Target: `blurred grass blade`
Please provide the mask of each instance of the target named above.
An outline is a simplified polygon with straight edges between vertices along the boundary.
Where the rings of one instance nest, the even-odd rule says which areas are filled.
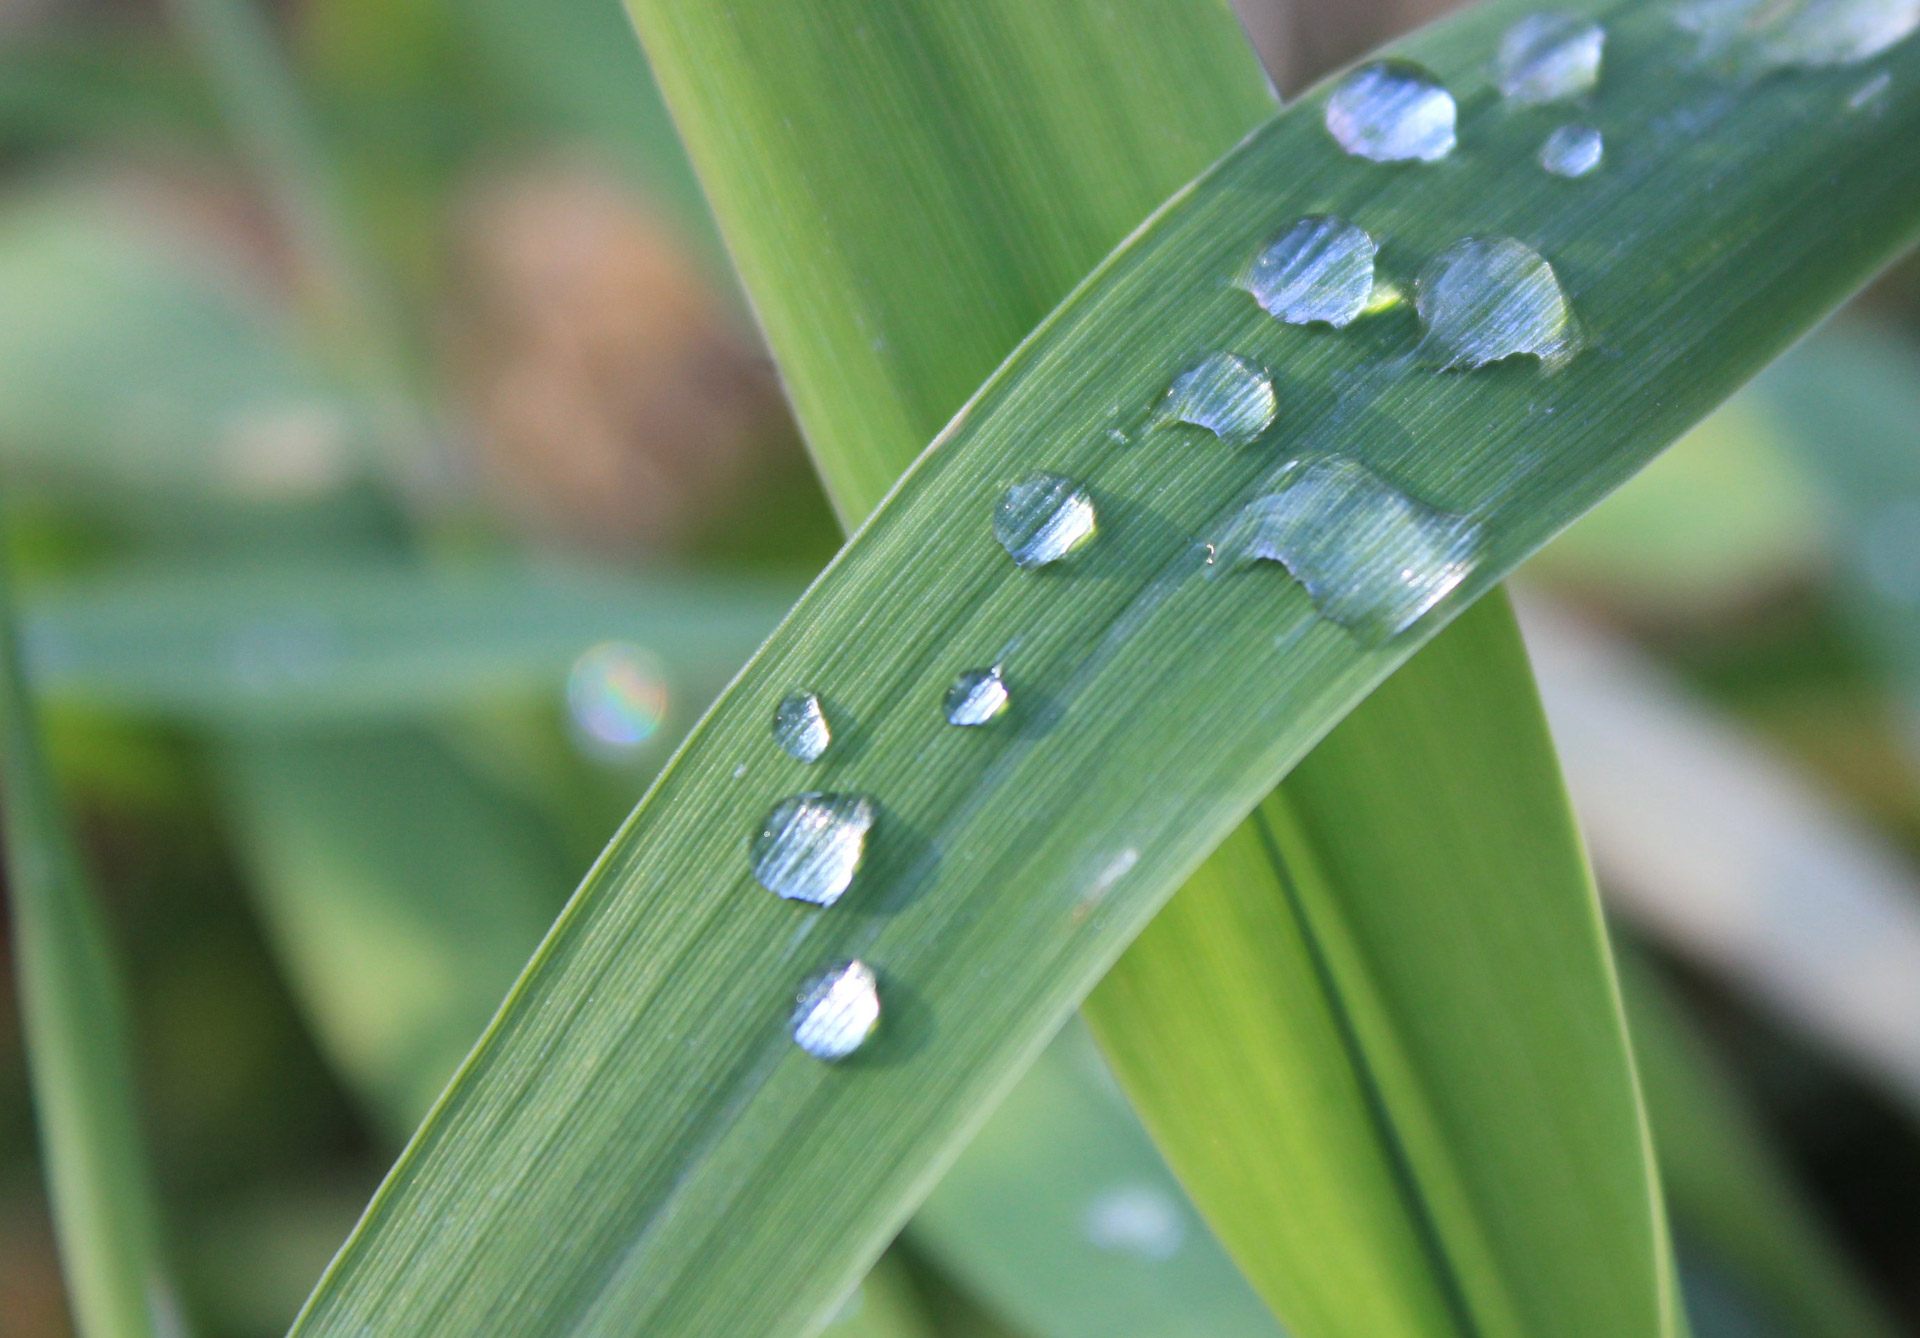
[[[1899,150],[1920,127],[1920,43],[1878,59],[1891,81],[1872,118],[1840,115],[1861,71],[1800,73],[1733,88],[1692,65],[1663,5],[1609,5],[1609,75],[1594,104],[1619,146],[1612,169],[1571,189],[1534,165],[1539,124],[1503,112],[1486,70],[1496,37],[1522,7],[1496,4],[1423,31],[1397,49],[1439,72],[1459,98],[1461,155],[1443,171],[1388,170],[1340,155],[1323,128],[1324,92],[1273,120],[1154,217],[1010,358],[830,567],[693,735],[592,873],[304,1312],[302,1334],[795,1333],[817,1323],[887,1240],[988,1106],[1175,887],[1337,720],[1448,619],[1663,446],[1893,255],[1920,223],[1920,165]],[[1330,208],[1387,238],[1386,265],[1400,278],[1469,233],[1519,229],[1557,265],[1591,347],[1551,378],[1531,361],[1444,376],[1408,359],[1416,334],[1404,309],[1334,337],[1277,326],[1226,282],[1279,226]],[[1481,518],[1480,563],[1432,617],[1391,644],[1366,645],[1313,615],[1307,596],[1276,569],[1210,580],[1193,538],[1218,526],[1305,442],[1348,453],[1430,505]],[[832,911],[800,911],[753,884],[743,848],[763,813],[798,789],[873,794],[880,817],[852,894]],[[1276,370],[1289,411],[1259,449],[1235,451],[1152,422],[1170,377],[1222,346]],[[1103,509],[1102,537],[1064,571],[1024,573],[991,541],[989,513],[1009,482],[1040,466],[1082,479]],[[887,1025],[857,1061],[832,1070],[796,1051],[783,1026],[796,982],[825,962],[851,955],[874,962],[888,999]],[[775,704],[800,685],[822,691],[841,725],[842,747],[803,770],[769,736]],[[947,728],[938,705],[956,673],[1000,660],[1015,688],[1013,714],[984,731]]]
[[[1604,934],[1536,703],[1531,729],[1513,730],[1513,703],[1467,690],[1474,680],[1520,680],[1526,669],[1504,600],[1487,600],[1422,656],[1422,680],[1396,675],[1316,750],[1256,813],[1256,829],[1223,845],[1093,994],[1087,1009],[1136,1100],[1190,1183],[1209,1188],[1208,1208],[1281,1314],[1299,1333],[1654,1333],[1673,1300],[1662,1218],[1648,1191],[1651,1154],[1631,1091]],[[1363,804],[1398,817],[1391,825],[1342,820]]]
[[[904,1266],[891,1256],[883,1257],[842,1304],[838,1313],[821,1332],[823,1338],[935,1338],[935,1334]]]
[[[1224,865],[1173,924],[1239,924],[1234,899],[1260,898],[1265,916],[1292,917],[1270,859],[1317,861],[1316,840],[1371,856],[1331,887],[1362,953],[1398,988],[1389,1039],[1416,1070],[1419,1090],[1381,1074],[1366,1045],[1346,1046],[1327,1008],[1365,982],[1318,978],[1308,947],[1326,927],[1275,927],[1295,952],[1241,959],[1191,949],[1172,928],[1150,934],[1125,959],[1132,1011],[1093,1004],[1116,1059],[1153,1114],[1152,1092],[1185,1093],[1194,1119],[1154,1121],[1170,1156],[1284,1320],[1304,1334],[1452,1333],[1460,1305],[1490,1334],[1528,1323],[1600,1331],[1655,1324],[1671,1297],[1658,1205],[1592,888],[1511,619],[1490,613],[1410,663],[1395,679],[1397,708],[1364,706],[1288,784],[1295,821],[1240,834]],[[1085,260],[1133,222],[1115,188],[1138,183],[1137,145],[1082,129],[1129,123],[1094,106],[1174,123],[1187,137],[1226,136],[1225,120],[1183,91],[1169,102],[1149,85],[1193,63],[1222,60],[1243,79],[1234,111],[1261,103],[1249,53],[1222,9],[1138,6],[1126,17],[1081,6],[1075,26],[1105,36],[1121,24],[1155,33],[1156,51],[1109,59],[1130,85],[1054,55],[1072,8],[918,6],[912,16],[797,4],[735,26],[674,20],[645,3],[636,6],[842,514],[864,514],[873,477],[894,474],[960,399],[930,400],[924,390],[1011,340],[991,317],[1032,304],[1035,271],[1006,261],[1080,239]],[[1525,923],[1533,950],[1489,973],[1475,952],[1439,951],[1406,932],[1394,907],[1446,885],[1486,923]],[[875,56],[872,79],[827,78],[792,58],[835,28],[938,54],[931,79],[897,80]],[[1130,1044],[1125,1032],[1215,1023],[1213,1002],[1304,995],[1274,1034],[1181,1035],[1178,1045]],[[1236,1082],[1241,1053],[1287,1055],[1264,1088]],[[1348,1096],[1346,1104],[1299,1110],[1286,1101],[1303,1084]],[[1214,1092],[1235,1091],[1241,1139],[1226,1139]],[[1095,1313],[1141,1315],[1111,1288],[1084,1301]],[[1045,1333],[1069,1322],[1059,1297],[1043,1323],[1031,1309],[1019,1318]],[[1057,63],[1043,78],[1008,74],[1035,51]],[[1292,1121],[1299,1144],[1277,1160],[1271,1132]],[[1422,721],[1427,748],[1404,747],[1405,720]],[[1514,1194],[1514,1188],[1559,1181],[1567,1194]],[[1502,874],[1486,850],[1526,852]],[[1385,1129],[1369,1135],[1371,1100],[1383,1102]],[[761,136],[751,156],[728,152],[749,133]],[[816,58],[840,68],[841,46],[828,44]],[[1535,1069],[1550,1069],[1565,1085],[1528,1082]],[[1387,783],[1342,784],[1356,769]],[[1416,1192],[1398,1190],[1409,1159]],[[1105,195],[1078,188],[1101,173]]]
[[[1681,694],[1635,653],[1542,601],[1528,601],[1524,623],[1582,822],[1615,906],[1648,934],[1716,973],[1796,1030],[1812,1035],[1886,1086],[1911,1109],[1920,1109],[1920,888],[1902,860],[1798,774],[1711,711]]]
[[[41,1145],[62,1265],[80,1338],[158,1338],[168,1332],[176,1310],[159,1255],[156,1207],[138,1119],[126,1004],[107,936],[46,764],[21,672],[4,574],[0,574],[0,805],[3,809],[8,898],[12,909],[12,948],[18,973],[22,1019]]]
[[[132,573],[45,589],[27,607],[25,647],[37,680],[64,699],[224,726],[264,726],[281,730],[440,717],[473,699],[532,694],[558,700],[576,657],[600,641],[625,641],[649,650],[666,665],[673,689],[696,709],[741,663],[792,603],[793,587],[772,580],[626,576],[562,567],[485,566],[441,571],[417,566],[371,563]]]
[[[1661,1170],[1678,1231],[1797,1338],[1889,1338],[1897,1331],[1854,1273],[1843,1250],[1821,1226],[1710,1046],[1649,962],[1624,953],[1621,965],[1638,1066],[1657,1143]]]
[[[980,1130],[916,1215],[908,1238],[952,1276],[1034,1338],[1281,1338],[1282,1331],[1201,1221],[1120,1092],[1084,1028],[1070,1024],[1055,1039]]]

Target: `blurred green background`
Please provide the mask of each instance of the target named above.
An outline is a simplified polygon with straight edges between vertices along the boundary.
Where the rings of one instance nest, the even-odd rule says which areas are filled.
[[[393,1155],[487,1018],[560,904],[686,728],[837,545],[837,534],[617,0],[0,0],[0,485],[34,685],[134,994],[143,1094],[174,1258],[197,1332],[242,1338],[282,1332]],[[1526,584],[1562,612],[1649,657],[1688,703],[1789,771],[1891,864],[1898,925],[1920,856],[1920,269],[1897,271],[1536,561]],[[1872,1292],[1909,1328],[1920,1328],[1920,1012],[1864,1040],[1760,948],[1730,961],[1685,918],[1682,875],[1622,898],[1622,932],[1686,1017]],[[1057,1258],[1060,1278],[1153,1273],[1179,1254],[1189,1227],[1159,1167],[1114,1179],[1145,1147],[1073,1032],[932,1202],[886,1284],[925,1290],[953,1333],[1056,1324],[1045,1307],[1115,1302],[1111,1278],[1039,1302],[977,1246],[984,1233]],[[0,992],[0,1329],[11,1338],[69,1333],[39,1173],[11,980]],[[1250,0],[1243,13],[1277,81],[1290,90],[1439,6]],[[1718,1260],[1675,1196],[1691,1298],[1703,1335],[1801,1332]],[[1207,1332],[1254,1332],[1229,1276]],[[1619,831],[1590,828],[1603,880],[1628,867]],[[1829,870],[1815,861],[1780,896],[1821,899]],[[1213,1256],[1187,1263],[1187,1288],[1212,1286]],[[1730,867],[1700,836],[1695,865]]]

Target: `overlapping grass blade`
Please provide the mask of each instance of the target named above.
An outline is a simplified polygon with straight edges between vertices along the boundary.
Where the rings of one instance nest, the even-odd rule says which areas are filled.
[[[1920,218],[1920,172],[1896,151],[1920,117],[1908,46],[1883,59],[1895,76],[1873,119],[1839,117],[1858,71],[1798,74],[1732,90],[1688,64],[1663,9],[1629,4],[1606,9],[1615,37],[1600,108],[1620,148],[1613,171],[1570,192],[1532,166],[1534,127],[1500,112],[1484,71],[1494,37],[1518,7],[1495,5],[1406,43],[1461,95],[1463,151],[1445,172],[1387,171],[1340,157],[1323,135],[1318,98],[1274,121],[1151,222],[1014,356],[848,547],[695,735],[599,866],[375,1205],[302,1321],[307,1334],[377,1326],[417,1332],[787,1332],[819,1318],[885,1238],[989,1100],[1173,887],[1329,726],[1441,621],[1382,648],[1313,619],[1304,595],[1275,571],[1209,581],[1191,539],[1252,493],[1289,446],[1340,429],[1338,445],[1431,504],[1485,516],[1483,559],[1440,615],[1456,611],[1678,432],[1892,254]],[[1390,240],[1389,265],[1414,266],[1467,233],[1517,226],[1558,266],[1594,344],[1556,377],[1527,362],[1444,377],[1408,363],[1409,318],[1325,339],[1271,325],[1223,282],[1279,225],[1328,207],[1348,211]],[[828,913],[797,913],[752,885],[741,848],[757,813],[800,787],[876,793],[881,823],[853,896]],[[1291,391],[1371,368],[1341,417],[1304,392],[1265,449],[1240,452],[1147,425],[1168,376],[1223,344],[1275,367]],[[1102,540],[1064,573],[1019,573],[989,541],[986,514],[1008,481],[1041,463],[1086,480],[1109,518]],[[793,982],[824,960],[852,953],[874,961],[888,988],[889,1026],[860,1062],[829,1071],[793,1051],[780,1026]],[[843,751],[804,773],[767,736],[773,703],[800,683],[823,690],[846,722]],[[960,732],[940,724],[936,705],[955,672],[1004,654],[1020,705],[999,730]]]
[[[152,1338],[178,1315],[160,1256],[153,1188],[139,1126],[126,1005],[111,948],[44,757],[21,671],[5,574],[0,572],[0,791],[14,954],[38,1128],[64,1276],[80,1338]]]

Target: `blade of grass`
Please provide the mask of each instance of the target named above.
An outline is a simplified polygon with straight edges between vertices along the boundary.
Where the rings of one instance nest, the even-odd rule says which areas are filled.
[[[1244,834],[1233,876],[1210,876],[1174,925],[1238,924],[1235,897],[1264,899],[1266,915],[1289,916],[1272,859],[1311,861],[1319,827],[1336,849],[1373,852],[1362,877],[1335,877],[1331,894],[1378,973],[1396,985],[1392,1042],[1418,1069],[1417,1092],[1378,1073],[1367,1046],[1340,1045],[1339,999],[1370,984],[1315,976],[1316,926],[1277,930],[1295,950],[1276,961],[1196,951],[1170,927],[1148,935],[1127,957],[1131,1012],[1096,995],[1088,1006],[1151,1117],[1155,1090],[1185,1094],[1193,1119],[1154,1122],[1171,1158],[1286,1322],[1305,1333],[1454,1332],[1456,1302],[1489,1334],[1544,1320],[1607,1331],[1672,1307],[1665,1242],[1593,891],[1511,619],[1487,615],[1397,675],[1398,712],[1365,705],[1288,784],[1297,821]],[[1078,239],[1082,265],[1133,221],[1119,189],[1139,183],[1141,149],[1107,129],[1144,116],[1226,145],[1228,117],[1147,83],[1224,56],[1201,41],[1230,45],[1238,111],[1262,104],[1248,52],[1222,9],[1137,6],[1123,17],[1079,9],[1078,27],[1103,34],[1116,23],[1153,35],[1155,54],[1121,51],[1107,63],[1141,82],[1120,87],[1054,55],[1074,7],[971,6],[874,17],[856,6],[784,4],[777,13],[712,24],[643,1],[635,6],[842,515],[863,514],[872,478],[897,473],[1012,336],[992,316],[1032,309],[1041,272],[1062,292],[1075,267],[1009,264]],[[1396,907],[1441,888],[1475,908],[1483,923],[1524,922],[1532,950],[1489,973],[1475,954],[1435,949],[1403,930]],[[1181,1035],[1177,1045],[1128,1045],[1125,1030],[1215,1019],[1200,999],[1294,994],[1279,1034]],[[1236,1082],[1239,1053],[1288,1055],[1267,1086]],[[864,38],[864,77],[849,77],[834,27]],[[1240,1139],[1224,1139],[1213,1095],[1236,1093]],[[1290,1107],[1286,1094],[1307,1084],[1345,1101]],[[899,79],[879,53],[904,64],[925,51],[928,77]],[[1339,780],[1357,767],[1393,783],[1355,787]],[[1556,1179],[1572,1192],[1557,1197],[1512,1192]],[[1404,746],[1405,721],[1422,721],[1428,748]],[[1384,1105],[1381,1129],[1369,1133],[1368,1093]],[[1277,1158],[1273,1132],[1291,1122],[1289,1155]],[[1052,60],[1047,78],[1022,77],[1030,59]],[[943,376],[957,380],[945,400],[924,393]],[[1273,1166],[1272,1178],[1248,1180],[1242,1165]],[[1411,1161],[1411,1194],[1401,1191],[1400,1162]],[[1488,851],[1529,856],[1504,867]],[[1460,1034],[1420,1023],[1443,1015]]]
[[[5,574],[0,571],[0,793],[15,963],[34,1103],[63,1273],[80,1338],[154,1338],[176,1310],[159,1252],[156,1208],[137,1115],[127,1009],[111,948],[44,756],[21,671]]]
[[[1621,147],[1614,170],[1569,193],[1532,166],[1535,126],[1502,114],[1484,69],[1496,35],[1521,9],[1506,3],[1435,26],[1399,48],[1439,71],[1461,99],[1463,153],[1449,172],[1385,172],[1338,156],[1320,124],[1321,94],[1256,134],[1147,225],[1021,348],[874,515],[693,736],[595,870],[308,1307],[300,1331],[510,1332],[784,1333],[815,1323],[882,1244],[983,1110],[1178,883],[1329,727],[1443,622],[1668,441],[1888,258],[1920,221],[1920,169],[1897,151],[1920,122],[1920,58],[1911,44],[1884,57],[1891,88],[1872,119],[1837,119],[1859,71],[1796,74],[1732,91],[1686,63],[1663,7],[1612,5],[1609,80],[1597,103]],[[1276,229],[1310,208],[1346,209],[1392,240],[1396,271],[1486,227],[1521,227],[1557,264],[1596,348],[1549,380],[1531,363],[1447,377],[1409,365],[1410,321],[1393,317],[1333,340],[1275,327],[1223,283]],[[1310,438],[1339,445],[1433,504],[1484,517],[1483,561],[1436,616],[1393,644],[1371,648],[1311,616],[1306,596],[1275,571],[1209,581],[1190,543],[1253,493],[1285,449]],[[742,848],[759,812],[800,787],[875,793],[881,820],[852,900],[830,912],[797,914],[752,885]],[[1167,377],[1223,344],[1281,370],[1294,411],[1261,451],[1234,452],[1161,429],[1135,447],[1107,437],[1107,426],[1145,431]],[[990,544],[986,517],[1006,482],[1041,463],[1085,479],[1111,522],[1075,567],[1029,579]],[[832,1072],[794,1051],[781,1025],[794,982],[825,960],[853,953],[877,963],[889,994],[889,1024],[861,1061]],[[1016,634],[1017,715],[983,734],[941,726],[937,703],[955,672],[1005,651]],[[834,700],[845,746],[807,773],[777,751],[767,730],[775,702],[801,684]],[[1306,389],[1369,367],[1338,418]]]

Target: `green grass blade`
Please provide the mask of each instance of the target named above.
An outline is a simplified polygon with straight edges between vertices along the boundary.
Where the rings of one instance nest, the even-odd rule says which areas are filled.
[[[136,1108],[127,1011],[111,949],[45,761],[20,669],[9,598],[0,576],[0,806],[3,810],[8,895],[24,1031],[40,1138],[64,1276],[80,1338],[153,1338],[175,1311],[157,1246],[157,1217]]]
[[[1889,258],[1920,222],[1920,167],[1898,150],[1920,123],[1920,47],[1902,46],[1879,62],[1893,77],[1872,118],[1839,118],[1860,71],[1797,74],[1734,89],[1687,65],[1664,6],[1612,6],[1609,78],[1594,107],[1616,136],[1615,168],[1571,191],[1533,166],[1536,126],[1501,110],[1485,70],[1496,35],[1521,9],[1496,5],[1424,31],[1401,48],[1447,77],[1463,105],[1461,157],[1443,172],[1391,171],[1341,157],[1324,135],[1320,95],[1273,121],[1153,219],[1007,363],[849,545],[711,713],[600,862],[310,1304],[300,1331],[784,1333],[815,1323],[881,1246],[997,1093],[1179,883],[1331,725],[1438,626],[1639,465]],[[1447,376],[1405,364],[1413,332],[1404,314],[1335,338],[1274,326],[1224,282],[1280,225],[1326,207],[1349,211],[1387,237],[1396,274],[1471,232],[1519,227],[1557,262],[1594,347],[1551,379],[1530,362]],[[1429,503],[1485,516],[1483,560],[1440,614],[1393,644],[1371,648],[1312,616],[1306,596],[1276,570],[1208,580],[1192,542],[1307,437],[1351,451]],[[828,913],[796,912],[753,885],[742,849],[761,813],[799,788],[874,793],[881,821],[852,897]],[[1147,425],[1170,375],[1222,345],[1277,368],[1290,414],[1264,447],[1241,452]],[[1006,482],[1041,464],[1085,479],[1110,516],[1103,538],[1067,571],[1020,573],[990,541],[987,516]],[[830,1071],[794,1051],[782,1027],[793,985],[824,960],[866,956],[887,982],[890,1022],[862,1060]],[[806,770],[777,750],[767,728],[776,701],[801,684],[821,689],[842,721],[844,749]],[[967,732],[940,723],[939,700],[956,672],[1004,654],[1021,703],[999,729]],[[1338,375],[1369,370],[1340,409],[1326,392]]]
[[[1475,695],[1468,686],[1493,674],[1510,682],[1526,672],[1505,600],[1488,600],[1420,659],[1421,682],[1397,675],[1314,752],[1258,811],[1256,839],[1236,835],[1154,923],[1090,999],[1088,1013],[1187,1182],[1202,1187],[1222,1232],[1281,1315],[1299,1332],[1373,1334],[1652,1333],[1673,1301],[1661,1213],[1650,1188],[1650,1149],[1626,1071],[1624,1035],[1597,907],[1536,702],[1530,729],[1511,730],[1511,700]],[[1363,804],[1398,816],[1392,826],[1349,818]],[[1196,980],[1209,986],[1184,1009],[1167,1004]]]

